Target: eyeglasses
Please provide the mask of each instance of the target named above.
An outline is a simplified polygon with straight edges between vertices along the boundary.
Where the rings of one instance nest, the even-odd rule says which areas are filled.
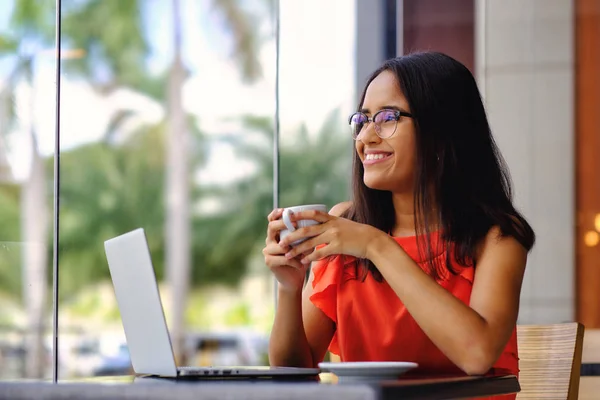
[[[387,109],[383,109],[375,113],[371,119],[365,114],[361,112],[356,112],[349,117],[349,123],[351,127],[352,134],[354,139],[357,139],[359,135],[365,128],[369,122],[373,122],[376,134],[381,138],[384,139],[390,138],[395,132],[397,127],[398,122],[402,116],[407,117],[412,117],[412,114],[403,111]]]

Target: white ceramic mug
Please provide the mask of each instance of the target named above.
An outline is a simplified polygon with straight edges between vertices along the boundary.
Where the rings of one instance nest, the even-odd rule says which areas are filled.
[[[326,205],[320,204],[314,204],[310,205],[303,205],[285,208],[282,215],[282,218],[287,229],[282,230],[280,233],[280,239],[283,239],[292,232],[299,228],[306,227],[319,224],[319,222],[312,220],[302,220],[296,221],[298,227],[294,227],[294,226],[290,218],[290,214],[294,214],[299,212],[306,211],[314,210],[323,212],[327,213],[327,209]],[[293,246],[300,244],[307,239],[301,239],[290,244]]]

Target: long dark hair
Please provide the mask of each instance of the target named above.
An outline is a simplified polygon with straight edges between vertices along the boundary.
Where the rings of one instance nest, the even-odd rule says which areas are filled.
[[[492,135],[477,85],[473,76],[465,66],[447,55],[435,52],[425,52],[412,54],[388,60],[369,77],[361,97],[358,110],[362,108],[367,87],[383,70],[394,73],[401,90],[408,102],[416,128],[416,155],[414,201],[416,233],[419,252],[425,255],[431,276],[440,277],[442,262],[451,273],[456,273],[452,266],[454,261],[462,266],[475,266],[477,246],[493,226],[499,226],[502,236],[512,236],[529,251],[534,246],[535,236],[533,229],[513,205],[510,175]],[[355,151],[352,176],[353,204],[342,216],[358,222],[369,224],[389,234],[395,226],[395,213],[391,192],[371,189],[364,184],[362,162]],[[435,257],[431,237],[431,225],[435,220],[441,224],[441,243],[447,251],[445,261]],[[383,278],[370,259],[356,264],[364,280],[370,271],[379,282]]]

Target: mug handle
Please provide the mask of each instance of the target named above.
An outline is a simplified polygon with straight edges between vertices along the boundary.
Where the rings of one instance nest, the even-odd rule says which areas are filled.
[[[296,229],[293,224],[290,218],[290,214],[292,214],[292,211],[289,209],[284,209],[282,216],[283,221],[286,227],[290,232],[294,232]]]

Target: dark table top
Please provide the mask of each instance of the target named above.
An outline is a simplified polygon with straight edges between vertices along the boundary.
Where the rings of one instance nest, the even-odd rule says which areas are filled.
[[[411,378],[374,383],[332,384],[308,380],[291,382],[259,380],[207,380],[183,381],[159,378],[123,376],[121,377],[104,377],[75,381],[61,381],[57,384],[30,381],[0,382],[0,399],[83,399],[87,400],[124,399],[171,399],[175,400],[258,399],[292,399],[305,400],[309,399],[346,400],[428,399],[472,398],[519,392],[520,388],[516,376],[457,377]]]

